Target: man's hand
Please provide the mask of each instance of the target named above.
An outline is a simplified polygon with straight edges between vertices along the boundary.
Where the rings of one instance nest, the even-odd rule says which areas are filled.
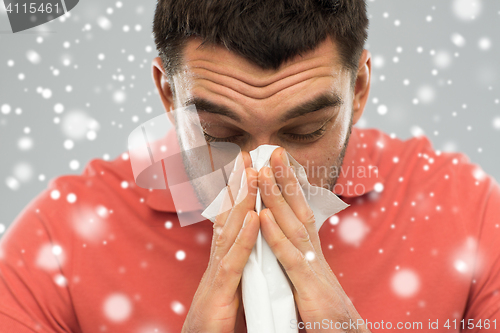
[[[330,268],[323,255],[313,213],[307,202],[301,187],[288,160],[286,152],[283,148],[277,148],[271,156],[271,168],[265,167],[260,170],[258,176],[258,184],[263,202],[267,208],[260,212],[260,221],[262,234],[285,270],[293,285],[294,297],[303,323],[321,322],[325,319],[344,325],[343,329],[337,330],[333,329],[332,332],[369,332],[364,326],[360,326],[353,330],[349,323],[356,324],[357,320],[361,323],[361,318]],[[309,330],[306,332],[326,332],[322,330]]]
[[[187,333],[197,332],[247,332],[243,320],[243,313],[241,304],[241,290],[239,286],[244,267],[250,255],[257,238],[260,226],[259,217],[254,210],[255,206],[257,187],[257,172],[249,167],[251,163],[250,156],[246,151],[238,158],[242,164],[241,156],[246,168],[242,176],[242,185],[246,181],[248,192],[239,190],[236,202],[240,202],[230,210],[219,214],[216,219],[211,249],[210,261],[196,292],[181,332]],[[234,171],[229,178],[229,189],[239,189],[240,180]],[[230,198],[226,195],[226,203]]]

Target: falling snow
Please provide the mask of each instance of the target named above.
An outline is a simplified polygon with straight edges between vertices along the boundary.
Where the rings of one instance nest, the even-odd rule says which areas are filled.
[[[79,161],[77,160],[71,160],[69,164],[69,166],[71,170],[75,170],[79,169],[80,165]]]
[[[0,108],[1,112],[5,115],[8,115],[11,111],[11,106],[7,104],[3,104]]]
[[[64,252],[60,246],[54,245],[48,243],[41,246],[36,257],[36,266],[47,271],[54,271],[60,268],[65,262],[65,257]]]
[[[41,58],[39,54],[36,51],[32,50],[31,50],[26,53],[26,55],[27,59],[33,64],[38,64],[41,62]]]
[[[465,38],[460,34],[458,33],[454,33],[453,35],[452,33],[451,39],[453,43],[454,44],[459,47],[461,47],[465,46],[466,42]]]
[[[22,151],[27,151],[32,149],[33,147],[33,139],[30,137],[29,137],[25,136],[27,137],[22,137],[19,139],[17,144],[19,149]]]
[[[452,5],[453,11],[457,18],[464,21],[469,21],[473,20],[478,17],[482,10],[482,0],[454,0]]]
[[[157,55],[150,31],[150,18],[140,20],[140,14],[151,12],[151,5],[138,6],[118,1],[103,6],[85,7],[92,14],[64,15],[54,22],[51,30],[65,33],[49,34],[35,29],[33,35],[26,34],[27,44],[10,44],[15,53],[6,50],[0,64],[1,73],[9,80],[0,104],[0,133],[6,133],[1,147],[11,156],[11,161],[4,161],[0,183],[8,207],[13,197],[21,194],[26,204],[42,187],[59,174],[82,173],[91,157],[100,156],[106,161],[121,156],[124,162],[130,159],[124,151],[129,130],[164,110],[149,76],[151,60]],[[483,186],[489,173],[498,172],[496,154],[500,131],[500,76],[497,58],[499,41],[487,18],[491,11],[498,12],[491,2],[476,0],[454,0],[431,7],[424,4],[418,16],[382,6],[383,1],[369,1],[373,8],[372,26],[366,47],[372,54],[372,89],[363,116],[355,126],[379,128],[391,134],[392,139],[432,136],[434,147],[445,153],[467,150],[472,161],[485,166],[469,169],[470,186]],[[359,216],[351,210],[330,217],[325,227],[335,236],[326,245],[333,253],[342,245],[355,252],[372,240],[377,227],[402,244],[401,250],[416,255],[425,254],[439,259],[446,269],[461,278],[471,275],[477,264],[477,241],[469,237],[454,253],[443,253],[439,247],[431,250],[415,246],[407,225],[429,228],[438,224],[435,214],[460,212],[460,208],[443,205],[442,195],[433,188],[425,192],[423,198],[390,199],[390,187],[379,180],[367,198],[376,203],[389,198],[370,212],[371,216]],[[105,252],[123,239],[109,232],[113,217],[113,206],[99,202],[84,207],[85,200],[76,190],[52,185],[46,199],[53,204],[80,210],[68,219],[80,248],[97,246]],[[417,297],[427,287],[424,275],[409,262],[402,262],[381,281],[396,297],[426,304]],[[50,275],[48,279],[58,287],[65,288],[75,281],[59,272],[69,258],[69,248],[52,241],[38,246],[32,260],[34,265]],[[104,319],[113,323],[125,323],[138,311],[141,295],[109,289],[98,302]],[[431,175],[442,162],[437,155],[422,157],[416,171]],[[169,258],[181,266],[189,263],[195,256],[183,245],[168,253]],[[412,214],[376,227],[371,224],[378,216],[388,216],[396,210],[410,208]],[[393,171],[405,164],[406,152],[391,153],[386,157]],[[371,244],[371,252],[384,261],[393,250],[385,243]],[[129,195],[135,189],[133,181],[120,179],[111,184],[122,194]],[[167,299],[166,304],[175,315],[184,316],[188,310],[181,300]],[[116,273],[125,274],[136,269],[149,269],[154,266],[142,256],[135,267],[116,267]],[[174,221],[159,220],[160,233],[171,237],[177,230]],[[13,205],[8,218],[0,222],[0,236],[21,209]],[[142,323],[138,332],[168,332],[162,325]],[[201,232],[193,235],[195,245],[210,244],[210,234]],[[389,175],[403,189],[413,179],[396,173]],[[463,160],[454,157],[446,167],[459,168]],[[439,178],[446,182],[454,181],[454,170]],[[386,153],[387,142],[377,141],[376,146],[381,153]],[[306,260],[315,260],[314,252],[306,252]],[[160,248],[149,243],[148,249],[153,252]],[[109,330],[108,323],[102,323],[101,331]],[[119,19],[126,12],[128,21]],[[481,152],[494,162],[481,157]]]
[[[418,291],[420,287],[420,281],[418,275],[413,271],[409,269],[404,269],[396,272],[394,274],[391,281],[391,287],[395,294],[403,298],[414,296]]]
[[[57,190],[52,190],[50,193],[50,197],[54,200],[58,200],[60,197],[60,192]]]
[[[369,227],[365,223],[365,222],[358,218],[354,217],[349,217],[344,219],[339,223],[338,230],[338,234],[342,241],[348,244],[356,247],[361,245],[362,242],[367,235],[369,231]]]
[[[183,304],[178,301],[173,301],[171,304],[171,308],[173,312],[179,315],[181,315],[185,313],[185,308]]]
[[[63,133],[70,139],[76,140],[80,140],[86,137],[87,133],[99,129],[99,125],[97,121],[93,119],[84,112],[82,111],[76,110],[64,114],[61,125]]]
[[[69,203],[75,203],[77,199],[76,195],[73,193],[69,193],[66,198]]]
[[[500,130],[500,116],[493,119],[493,126],[496,130]]]
[[[385,115],[387,112],[388,111],[387,106],[383,105],[379,105],[377,109],[377,112],[381,115]]]
[[[30,181],[33,176],[34,172],[33,167],[28,163],[23,162],[16,164],[13,168],[13,173],[14,177],[21,182],[25,183]]]
[[[478,44],[479,48],[483,51],[486,51],[490,49],[492,45],[492,43],[490,39],[486,37],[482,37],[478,42]]]
[[[379,193],[383,191],[384,187],[382,183],[378,182],[380,183],[376,183],[374,186],[374,190]]]
[[[186,253],[184,251],[180,250],[176,252],[175,256],[177,260],[182,261],[186,258]]]
[[[106,318],[113,322],[122,322],[127,320],[130,316],[132,312],[133,308],[131,300],[125,294],[117,293],[108,296],[104,301],[103,306],[103,311]]]
[[[337,225],[339,222],[339,217],[336,215],[335,215],[329,218],[329,220],[330,224],[333,225]]]
[[[103,30],[107,30],[111,29],[112,25],[111,21],[106,17],[104,16],[102,16],[97,19],[97,23]]]
[[[54,281],[58,286],[62,287],[66,287],[67,285],[67,280],[64,276],[60,274],[56,274],[54,277]]]
[[[434,88],[430,86],[426,85],[419,87],[417,91],[417,96],[420,102],[427,104],[433,102],[435,98],[436,94]]]

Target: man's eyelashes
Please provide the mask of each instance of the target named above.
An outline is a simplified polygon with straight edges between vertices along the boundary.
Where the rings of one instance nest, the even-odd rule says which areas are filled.
[[[305,134],[289,133],[283,133],[282,136],[287,140],[297,142],[311,142],[322,136],[325,133],[327,126],[326,122],[323,126],[313,132]],[[216,137],[207,133],[205,129],[203,132],[207,142],[231,142],[235,143],[242,139],[243,135],[237,135],[225,137],[221,138],[222,137]]]

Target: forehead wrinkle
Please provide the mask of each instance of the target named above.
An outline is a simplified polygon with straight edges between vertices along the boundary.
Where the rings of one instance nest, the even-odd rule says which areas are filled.
[[[246,130],[250,127],[261,128],[267,124],[271,124],[280,118],[283,113],[292,109],[297,106],[310,100],[327,92],[318,90],[291,103],[287,103],[288,99],[284,101],[279,97],[265,102],[265,103],[241,96],[236,100],[231,96],[222,95],[212,91],[206,87],[202,87],[194,92],[193,96],[204,99],[223,106],[235,112],[241,121],[236,121],[227,117],[223,117],[224,121]],[[298,118],[293,118],[288,120],[284,123],[280,122],[281,125]],[[334,92],[338,94],[339,92]]]
[[[333,75],[321,69],[327,68],[325,66],[320,68],[316,68],[285,78],[263,87],[257,87],[246,84],[246,83],[232,77],[223,75],[202,69],[198,69],[196,73],[193,73],[194,81],[201,84],[206,83],[211,83],[231,89],[246,96],[258,99],[264,99],[269,97],[284,89],[308,80],[315,78],[321,78],[330,77],[335,79],[337,75]]]
[[[302,85],[308,84],[312,80],[316,80],[320,78],[331,77],[330,75],[322,75],[320,76],[313,76],[303,80],[289,84],[279,89],[275,89],[270,91],[266,91],[256,90],[251,94],[247,91],[234,89],[230,86],[209,80],[205,79],[199,79],[198,82],[204,82],[204,87],[215,94],[220,95],[227,96],[233,99],[237,100],[240,95],[254,101],[256,100],[263,102],[281,93],[285,93],[287,89],[290,89]],[[196,83],[195,86],[199,86]],[[259,87],[254,89],[260,89]]]
[[[287,104],[288,98],[284,104],[282,99],[278,97],[276,99],[267,101],[263,104],[262,102],[241,95],[236,99],[232,96],[222,95],[217,91],[212,91],[208,86],[203,86],[193,91],[193,96],[207,100],[225,107],[235,112],[240,118],[239,122],[227,117],[222,117],[225,121],[235,126],[243,128],[246,130],[251,127],[258,131],[262,130],[263,126],[270,125],[280,117],[281,111],[288,111],[294,108],[294,105],[300,105],[326,92],[318,89],[304,97],[290,105]],[[283,123],[280,122],[281,126],[289,121],[299,118],[292,118]],[[335,91],[336,95],[341,92]],[[282,94],[287,94],[284,90]],[[276,112],[269,111],[274,109]]]
[[[287,64],[283,67],[277,70],[264,70],[256,66],[252,66],[244,63],[239,66],[233,66],[231,61],[227,62],[221,63],[220,58],[216,60],[201,59],[187,60],[184,66],[186,70],[203,69],[226,76],[234,78],[251,86],[258,87],[265,87],[282,79],[318,68],[325,68],[332,71],[332,67],[325,63],[324,57],[317,56],[313,58],[292,63]],[[248,70],[242,69],[240,67],[248,67]],[[254,73],[259,73],[257,74],[251,75]]]
[[[246,113],[246,106],[237,102],[233,99],[227,96],[211,90],[207,86],[203,86],[193,91],[193,96],[211,101],[211,102],[225,106],[239,115],[242,120],[246,121],[253,115]],[[229,122],[237,124],[234,120],[230,118],[225,117]],[[215,97],[211,96],[215,94]]]
[[[267,82],[263,82],[259,84],[248,82],[250,80],[241,80],[241,78],[233,75],[235,73],[223,73],[223,72],[207,68],[201,67],[192,68],[189,75],[195,78],[207,78],[210,76],[216,77],[227,78],[236,82],[240,82],[250,87],[261,88],[265,88],[276,84],[277,83],[287,80],[291,78],[297,78],[302,76],[313,75],[317,72],[320,73],[329,73],[332,77],[336,77],[339,73],[331,70],[333,69],[328,66],[316,66],[302,71],[285,76],[276,80]],[[247,74],[249,78],[251,74]],[[256,80],[263,80],[258,78]]]
[[[215,92],[216,97],[212,97],[213,92],[205,87],[203,87],[195,93],[196,97],[202,98],[211,101],[216,104],[224,106],[235,112],[240,118],[242,122],[238,122],[231,118],[222,116],[218,116],[226,122],[235,126],[243,129],[250,132],[252,127],[253,129],[258,123],[257,130],[262,130],[262,128],[267,126],[269,122],[271,122],[275,116],[272,112],[259,112],[257,108],[252,107],[251,103],[236,101],[226,96],[222,96],[216,93]],[[259,121],[256,121],[256,117],[258,117]],[[252,112],[248,112],[248,110],[252,110]],[[270,107],[274,109],[274,106]]]

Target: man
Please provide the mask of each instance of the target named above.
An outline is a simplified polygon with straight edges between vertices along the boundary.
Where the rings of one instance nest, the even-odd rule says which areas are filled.
[[[368,24],[364,1],[297,0],[293,1],[171,1],[161,0],[156,10],[154,30],[160,57],[153,60],[153,78],[166,111],[195,103],[207,140],[235,142],[245,153],[262,144],[280,145],[271,158],[271,168],[251,169],[248,153],[243,154],[249,194],[230,211],[219,215],[214,226],[208,220],[181,229],[170,192],[135,187],[127,153],[112,162],[93,160],[81,176],[60,177],[25,210],[2,239],[0,250],[0,332],[240,332],[246,330],[238,288],[242,271],[260,229],[292,283],[300,322],[290,322],[290,328],[310,332],[365,332],[379,330],[497,332],[500,318],[500,260],[499,238],[500,190],[498,184],[461,154],[435,152],[427,138],[421,137],[403,141],[375,129],[363,130],[353,127],[363,114],[370,88],[371,60],[369,52],[363,49]],[[276,175],[287,166],[285,150],[307,167],[309,183],[331,189],[351,206],[330,219],[318,232],[314,226],[314,218],[293,174]],[[253,211],[257,187],[267,208],[258,214]],[[171,131],[167,144],[175,146],[178,139]],[[336,170],[342,165],[340,173],[332,174],[313,170]],[[290,193],[276,191],[279,186],[293,189]]]

